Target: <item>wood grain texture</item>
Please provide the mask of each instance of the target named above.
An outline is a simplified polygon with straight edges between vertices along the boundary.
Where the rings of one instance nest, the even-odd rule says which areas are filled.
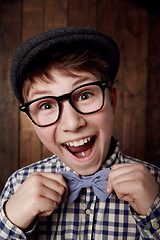
[[[126,7],[127,10],[126,15],[125,42],[125,50],[124,73],[125,78],[124,81],[125,84],[124,89],[124,102],[123,125],[123,149],[125,153],[136,157],[144,159],[145,146],[146,132],[146,103],[148,72],[147,73],[148,43],[148,12],[144,9],[138,9],[131,5],[130,2],[127,2]]]
[[[30,164],[37,161],[41,159],[41,144],[33,128],[32,124],[28,119],[28,118],[25,114],[21,113],[20,114],[20,151],[19,155],[20,159],[20,167]],[[23,1],[22,10],[22,41],[26,40],[27,38],[31,37],[31,36],[43,31],[44,15],[44,1],[42,0],[34,0],[36,1],[29,0],[25,0]]]
[[[1,190],[8,176],[18,168],[39,160],[51,155],[51,154],[40,142],[33,128],[33,126],[24,113],[19,114],[18,103],[11,89],[9,81],[9,68],[11,57],[13,52],[20,43],[29,37],[42,31],[57,27],[61,27],[69,25],[92,27],[99,29],[111,35],[117,42],[119,46],[121,54],[120,59],[120,67],[116,78],[118,91],[118,101],[115,119],[114,134],[119,140],[122,151],[126,154],[154,164],[160,167],[160,150],[159,146],[160,138],[159,130],[160,114],[160,83],[159,79],[160,73],[160,50],[159,46],[160,38],[160,15],[156,9],[154,3],[147,4],[149,1],[127,0],[55,0],[9,0],[0,2],[0,20],[1,24],[0,31],[0,169],[4,169],[0,177],[0,190]]]
[[[12,3],[8,0],[0,4],[0,21],[1,25],[0,30],[0,168],[1,172],[0,177],[0,190],[3,186],[9,176],[18,168],[19,162],[19,126],[18,128],[19,121],[19,117],[18,104],[11,89],[9,78],[9,69],[11,57],[15,48],[19,45],[20,41],[20,32],[21,24],[20,13],[21,5],[20,1],[15,1]]]
[[[145,159],[150,162],[156,165],[160,165],[160,126],[160,78],[160,49],[159,45],[160,41],[160,20],[159,16],[151,15],[149,26],[150,26],[149,40],[148,61],[148,73],[149,75],[147,89],[147,104],[146,125],[146,144]]]

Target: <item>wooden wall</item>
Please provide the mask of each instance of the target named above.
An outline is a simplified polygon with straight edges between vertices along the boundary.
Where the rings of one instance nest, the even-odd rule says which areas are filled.
[[[35,0],[1,0],[0,3],[0,168],[1,172],[0,177],[0,191],[9,175],[17,169],[31,163],[51,155],[41,144],[34,132],[32,126],[24,114],[20,114],[18,108],[18,103],[13,94],[10,86],[8,73],[11,56],[15,48],[24,40],[32,35],[51,28],[70,25],[93,27],[104,31],[112,35],[118,43],[121,51],[121,64],[117,78],[119,82],[118,86],[119,94],[117,113],[116,112],[114,134],[120,141],[122,149],[124,153],[154,164],[160,167],[160,149],[159,145],[160,139],[159,130],[160,116],[159,105],[160,99],[159,95],[160,85],[160,49],[159,45],[160,41],[160,20],[158,6],[155,1],[151,1],[153,5],[145,4],[150,1],[121,0]]]

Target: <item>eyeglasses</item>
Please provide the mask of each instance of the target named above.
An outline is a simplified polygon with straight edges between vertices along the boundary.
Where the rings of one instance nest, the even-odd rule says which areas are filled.
[[[76,88],[69,93],[57,97],[55,96],[49,96],[41,97],[39,98],[23,104],[19,107],[21,111],[25,112],[27,114],[34,124],[40,127],[44,127],[52,125],[58,121],[61,115],[62,110],[62,106],[61,101],[64,100],[68,99],[68,100],[70,104],[78,113],[83,114],[91,114],[99,111],[103,108],[104,102],[104,92],[105,88],[108,88],[111,92],[111,84],[108,83],[104,81],[97,81],[99,82],[94,82],[82,85]]]

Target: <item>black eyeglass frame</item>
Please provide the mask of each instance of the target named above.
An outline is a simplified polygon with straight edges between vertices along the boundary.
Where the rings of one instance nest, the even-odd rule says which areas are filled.
[[[50,126],[56,123],[60,118],[62,110],[62,106],[61,101],[64,100],[68,99],[70,104],[73,108],[74,109],[79,113],[85,115],[94,113],[99,111],[103,108],[104,104],[104,91],[107,87],[111,93],[112,87],[111,83],[109,83],[105,81],[96,81],[98,82],[93,82],[81,85],[74,89],[69,93],[64,94],[60,96],[46,96],[38,98],[23,104],[19,106],[20,111],[25,112],[34,124],[39,127],[45,127]],[[82,112],[75,107],[72,101],[72,99],[71,97],[73,93],[74,92],[79,89],[86,86],[90,86],[91,85],[95,85],[99,86],[102,92],[103,96],[102,106],[98,109],[94,111],[85,113]],[[29,107],[32,103],[37,101],[40,100],[45,99],[47,98],[51,98],[56,100],[58,104],[59,109],[59,113],[57,119],[52,123],[44,125],[40,125],[36,123],[32,117],[29,112]]]

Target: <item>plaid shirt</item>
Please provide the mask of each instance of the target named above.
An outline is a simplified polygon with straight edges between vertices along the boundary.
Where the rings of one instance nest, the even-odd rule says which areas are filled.
[[[3,208],[5,201],[11,197],[11,196],[32,172],[38,171],[43,172],[52,172],[56,173],[62,170],[67,171],[71,170],[65,165],[54,155],[54,156],[26,167],[18,171],[11,176],[7,182],[1,196],[0,203],[1,201],[0,214],[0,239],[21,239],[50,240],[48,239],[61,240],[63,239],[68,240],[110,240],[114,239],[119,240],[146,239],[160,239],[160,195],[155,201],[149,210],[146,217],[142,216],[136,215],[130,207],[129,203],[118,199],[116,195],[113,192],[111,199],[108,199],[104,202],[98,199],[90,187],[82,190],[78,198],[70,205],[68,202],[60,204],[53,214],[47,217],[39,217],[37,222],[30,232],[25,233],[11,223],[6,217]],[[101,169],[105,169],[107,167],[111,167],[116,163],[129,163],[133,162],[144,163],[159,184],[160,184],[160,169],[147,163],[122,155],[119,149],[119,145],[118,142],[112,155],[102,164]]]

